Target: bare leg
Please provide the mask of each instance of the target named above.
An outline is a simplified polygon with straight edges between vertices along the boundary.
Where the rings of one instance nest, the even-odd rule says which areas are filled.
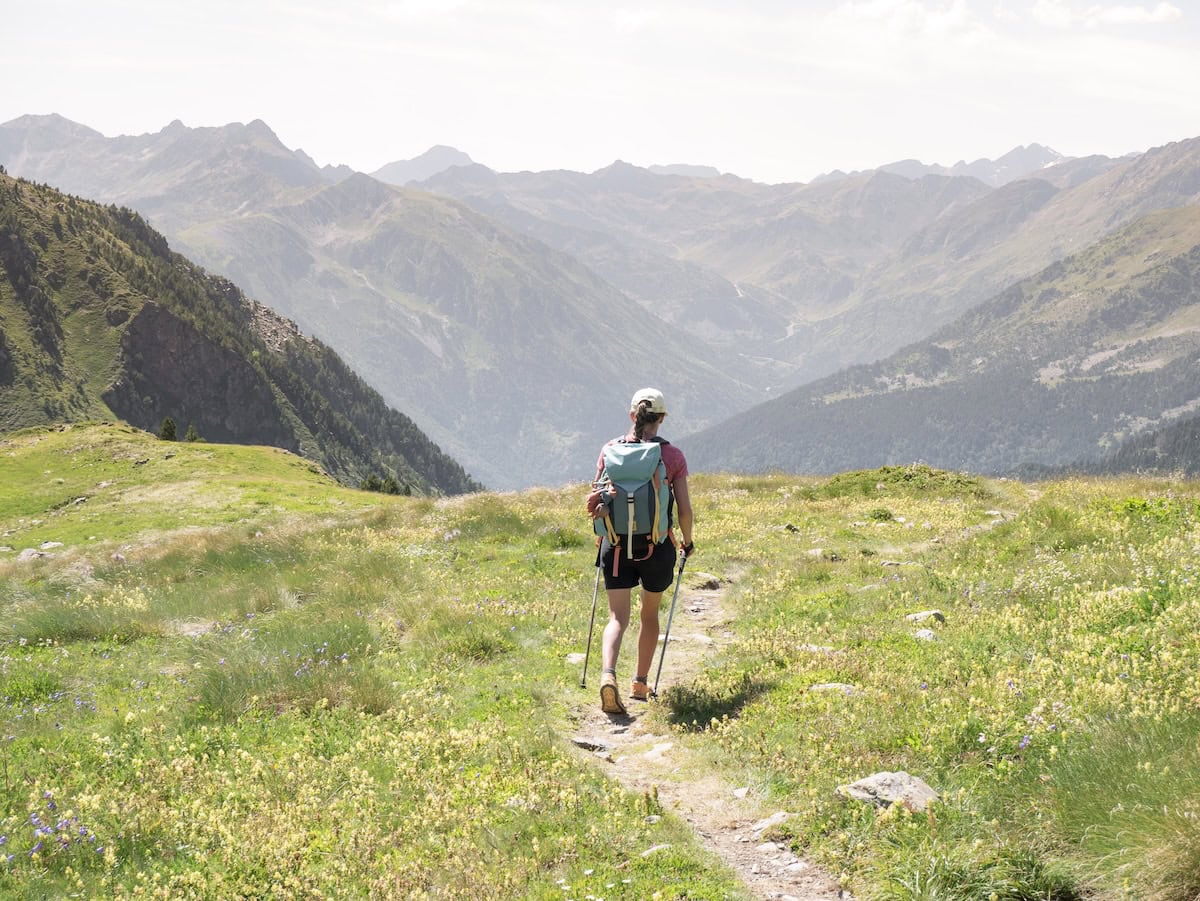
[[[629,623],[631,598],[631,589],[610,589],[606,591],[609,603],[610,618],[602,634],[602,670],[615,670],[617,660],[623,635]]]
[[[638,661],[635,676],[648,676],[658,642],[659,634],[659,610],[663,592],[647,592],[643,590],[641,594],[640,629],[638,641]]]

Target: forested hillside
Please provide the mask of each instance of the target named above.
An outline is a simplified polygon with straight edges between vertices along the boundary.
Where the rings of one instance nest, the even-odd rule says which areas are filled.
[[[456,462],[446,457],[407,417],[391,409],[325,345],[301,334],[295,325],[249,299],[228,280],[210,275],[169,249],[166,240],[131,210],[97,204],[0,174],[0,432],[56,422],[117,418],[154,432],[170,416],[183,436],[186,423],[212,441],[275,445],[309,457],[344,482],[355,483],[367,477],[390,478],[412,491],[458,493],[479,487]]]

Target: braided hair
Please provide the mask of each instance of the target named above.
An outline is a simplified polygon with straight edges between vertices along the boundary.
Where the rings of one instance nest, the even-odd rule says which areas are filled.
[[[644,430],[647,425],[658,423],[662,421],[664,414],[651,412],[652,401],[648,398],[640,401],[637,406],[635,416],[634,433],[635,437],[638,441],[642,441],[644,437]]]

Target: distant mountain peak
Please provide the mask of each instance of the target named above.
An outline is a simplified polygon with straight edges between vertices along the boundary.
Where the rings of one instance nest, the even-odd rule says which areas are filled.
[[[677,163],[662,165],[651,165],[648,170],[656,174],[669,175],[696,178],[718,178],[721,174],[720,170],[710,166]]]
[[[447,145],[435,145],[413,159],[391,162],[372,173],[371,177],[388,184],[401,186],[424,181],[451,168],[475,165],[471,157],[465,153]]]
[[[101,133],[89,127],[76,122],[56,113],[48,114],[26,114],[4,123],[0,124],[0,128],[10,128],[15,131],[41,130],[63,135],[69,135],[73,137],[104,137]]]

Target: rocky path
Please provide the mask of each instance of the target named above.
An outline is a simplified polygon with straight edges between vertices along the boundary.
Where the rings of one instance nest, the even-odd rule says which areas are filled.
[[[655,791],[663,807],[688,822],[704,845],[737,873],[752,898],[815,901],[843,898],[835,878],[795,855],[784,845],[768,841],[770,827],[786,816],[750,787],[730,784],[712,772],[655,717],[647,716],[655,702],[641,703],[627,699],[629,667],[637,636],[636,607],[621,650],[620,687],[630,716],[612,718],[599,710],[599,634],[608,617],[601,593],[588,689],[580,690],[573,735],[577,746],[603,759],[610,775],[636,795]],[[733,639],[722,597],[729,584],[702,573],[686,572],[678,598],[659,690],[690,680],[698,671],[705,657]],[[665,630],[670,594],[664,600],[660,627]]]

